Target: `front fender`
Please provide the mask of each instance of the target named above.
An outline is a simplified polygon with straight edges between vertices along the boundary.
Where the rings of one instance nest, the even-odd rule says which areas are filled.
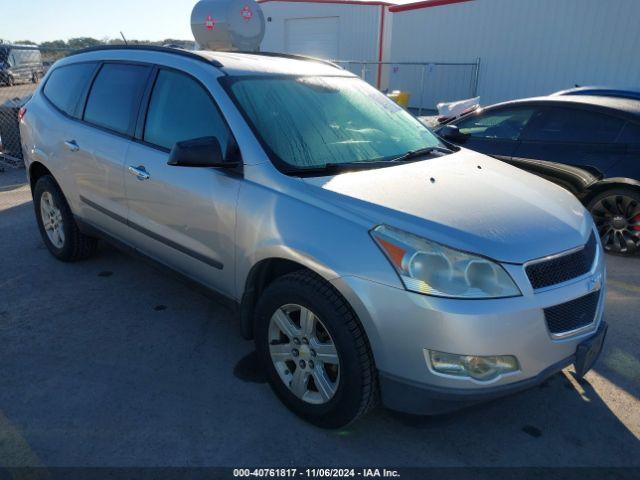
[[[393,286],[401,286],[400,281],[389,263],[370,236],[368,231],[375,226],[364,222],[357,222],[333,210],[251,182],[247,182],[242,187],[238,204],[236,239],[237,250],[235,291],[238,298],[242,298],[249,273],[253,266],[266,259],[279,258],[295,262],[313,271],[328,281],[347,275],[358,276]]]

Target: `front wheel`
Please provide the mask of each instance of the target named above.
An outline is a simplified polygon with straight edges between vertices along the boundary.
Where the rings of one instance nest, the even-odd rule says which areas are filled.
[[[587,208],[591,213],[601,238],[605,251],[620,255],[632,255],[640,252],[640,193],[631,189],[621,188],[615,188],[596,195],[588,204]]]
[[[377,393],[377,375],[368,341],[352,309],[340,294],[329,284],[312,272],[300,271],[283,276],[272,283],[261,296],[256,311],[256,347],[260,361],[266,366],[269,383],[282,402],[297,415],[314,424],[326,428],[339,428],[355,420],[374,406]]]

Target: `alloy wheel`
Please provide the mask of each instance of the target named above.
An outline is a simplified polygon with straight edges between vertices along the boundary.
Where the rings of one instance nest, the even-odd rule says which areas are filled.
[[[54,246],[59,249],[63,247],[65,241],[64,226],[61,211],[55,203],[52,194],[46,190],[41,196],[40,203],[40,210],[43,227],[49,239]]]
[[[604,249],[613,253],[630,254],[640,250],[640,204],[633,198],[622,195],[612,195],[600,199],[592,208],[591,212],[599,232]]]
[[[268,335],[270,357],[281,380],[295,396],[305,402],[313,404],[324,404],[331,400],[337,390],[340,379],[340,362],[335,344],[325,325],[317,315],[307,308],[296,304],[287,304],[277,309],[270,319]]]

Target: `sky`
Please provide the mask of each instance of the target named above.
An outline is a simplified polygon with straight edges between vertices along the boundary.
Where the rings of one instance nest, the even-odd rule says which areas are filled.
[[[38,42],[87,36],[99,39],[119,37],[122,30],[127,38],[145,40],[159,40],[170,38],[193,40],[190,27],[190,13],[197,0],[0,0],[0,38],[6,41],[30,40]]]

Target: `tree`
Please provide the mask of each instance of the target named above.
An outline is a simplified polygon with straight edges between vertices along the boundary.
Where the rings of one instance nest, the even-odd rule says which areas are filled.
[[[42,42],[39,46],[43,49],[64,49],[68,48],[66,44],[63,40],[53,40],[55,41]]]
[[[67,43],[67,47],[71,49],[79,49],[92,47],[102,45],[102,41],[89,37],[79,37],[77,38],[73,38],[69,39]]]
[[[17,41],[14,43],[21,45],[38,45],[34,42],[29,40],[19,40],[21,41]]]

